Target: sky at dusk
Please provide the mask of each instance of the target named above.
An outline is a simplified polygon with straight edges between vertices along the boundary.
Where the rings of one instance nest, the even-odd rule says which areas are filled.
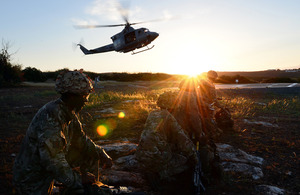
[[[213,69],[219,71],[254,71],[272,69],[287,69],[300,68],[300,0],[294,0],[198,0],[163,0],[131,0],[125,1],[103,0],[54,0],[50,1],[32,0],[21,1],[13,0],[1,1],[0,14],[0,37],[2,41],[11,43],[10,52],[15,53],[12,57],[14,64],[21,64],[23,68],[28,67],[34,67],[42,71],[54,71],[62,68],[77,69],[101,73],[106,72],[163,72],[173,74],[188,74],[199,73]],[[132,26],[136,28],[144,27],[152,31],[159,33],[159,37],[150,45],[155,45],[154,49],[135,55],[127,53],[110,52],[85,56],[78,48],[74,50],[72,44],[81,42],[87,49],[93,49],[113,42],[110,37],[121,31],[123,27],[89,29],[75,29],[73,25],[82,24],[96,24],[103,25],[124,23],[117,8],[119,4],[128,9],[129,22],[136,22],[147,21],[160,18],[165,20],[158,22],[148,23]]]

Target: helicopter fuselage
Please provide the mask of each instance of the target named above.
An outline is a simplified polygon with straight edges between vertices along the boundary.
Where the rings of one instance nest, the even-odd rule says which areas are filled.
[[[135,50],[148,45],[149,44],[155,39],[159,36],[159,34],[155,32],[150,32],[148,29],[144,28],[134,29],[131,27],[127,27],[129,28],[126,28],[121,32],[111,37],[112,41],[115,48],[115,51],[122,52],[126,53],[127,52]]]
[[[101,47],[89,50],[84,47],[80,44],[78,44],[85,55],[92,54],[101,53],[105,52],[114,51],[126,53],[146,46],[156,39],[159,35],[158,33],[149,31],[147,28],[143,28],[135,29],[129,26],[127,28],[127,26],[119,33],[118,33],[111,37],[113,44],[106,45]]]

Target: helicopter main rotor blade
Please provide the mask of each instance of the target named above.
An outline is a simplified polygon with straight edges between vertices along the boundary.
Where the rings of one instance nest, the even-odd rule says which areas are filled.
[[[133,25],[145,23],[157,22],[165,20],[166,19],[157,19],[153,20],[145,21],[140,22],[130,23],[130,25]]]
[[[162,18],[146,21],[131,23],[128,24],[132,25],[140,24],[144,23],[159,22],[164,21],[177,19],[179,17],[172,17],[168,18]]]
[[[129,11],[130,3],[128,2],[127,1],[125,5],[123,1],[123,4],[119,3],[117,6],[117,8],[119,12],[120,13],[122,18],[126,23],[128,26],[129,22],[129,18],[128,20],[129,17],[128,14],[129,16]]]
[[[115,25],[74,25],[75,28],[80,29],[95,28],[111,27],[113,27],[125,26],[127,24],[117,24]]]

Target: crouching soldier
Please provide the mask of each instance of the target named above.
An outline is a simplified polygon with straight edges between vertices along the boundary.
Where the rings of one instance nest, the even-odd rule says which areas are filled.
[[[210,70],[207,74],[207,78],[205,79],[200,79],[198,82],[199,86],[198,101],[199,110],[200,110],[203,121],[203,127],[204,131],[210,138],[215,140],[221,135],[222,131],[222,130],[218,128],[217,124],[214,118],[215,116],[215,108],[222,108],[217,98],[215,87],[214,83],[218,76],[217,72]]]
[[[195,147],[192,142],[173,116],[165,109],[157,110],[151,112],[148,117],[143,131],[141,136],[137,150],[135,154],[144,175],[154,190],[161,194],[191,194],[193,185],[191,176],[195,166],[198,161]]]
[[[13,169],[13,182],[16,188],[17,194],[51,194],[54,182],[56,180],[64,185],[66,194],[82,194],[90,190],[89,185],[99,193],[96,194],[111,194],[109,188],[99,182],[95,187],[95,176],[89,172],[91,167],[97,166],[98,160],[105,167],[112,167],[112,160],[101,147],[95,144],[84,132],[78,117],[78,113],[83,107],[88,100],[89,94],[94,90],[91,81],[85,74],[80,71],[65,71],[58,76],[55,87],[57,92],[61,94],[60,98],[50,102],[43,106],[35,115],[26,133],[19,153],[15,161]],[[80,167],[79,171],[75,171],[74,167]]]

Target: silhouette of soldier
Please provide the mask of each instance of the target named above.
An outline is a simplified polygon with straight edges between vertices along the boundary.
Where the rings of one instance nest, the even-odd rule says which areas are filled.
[[[95,144],[83,131],[81,122],[79,120],[78,113],[83,107],[88,100],[89,94],[94,90],[90,79],[81,71],[63,71],[57,78],[55,87],[57,92],[61,94],[60,98],[50,102],[43,106],[36,114],[30,124],[22,143],[20,151],[15,161],[13,169],[13,182],[16,188],[17,194],[51,194],[53,186],[55,180],[61,183],[65,186],[65,194],[83,194],[94,189],[101,194],[112,194],[108,187],[100,183],[95,184],[95,175],[90,173],[92,167],[97,167],[99,159],[102,165],[107,168],[112,167],[112,160],[101,147]],[[78,170],[72,169],[76,167],[81,167]]]

